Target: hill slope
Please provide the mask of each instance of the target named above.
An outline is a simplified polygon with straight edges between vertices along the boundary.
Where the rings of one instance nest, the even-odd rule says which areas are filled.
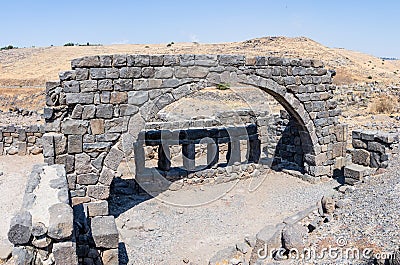
[[[10,50],[0,52],[0,86],[38,86],[43,87],[46,81],[57,79],[59,71],[70,69],[70,60],[76,58],[88,55],[127,53],[132,54],[237,54],[272,56],[319,59],[325,62],[327,67],[336,70],[338,74],[334,81],[340,84],[345,84],[357,82],[367,82],[376,81],[386,83],[400,83],[400,61],[384,61],[375,57],[357,52],[334,48],[328,48],[310,39],[303,37],[294,38],[278,37],[265,37],[241,42],[210,44],[182,43],[173,44],[170,48],[165,44],[159,44],[143,45],[139,44],[127,45],[56,47],[34,48],[26,48]]]

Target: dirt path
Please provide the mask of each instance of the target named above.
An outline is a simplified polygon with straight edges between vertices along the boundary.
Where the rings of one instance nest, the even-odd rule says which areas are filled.
[[[21,208],[23,196],[25,189],[27,177],[31,171],[33,164],[43,163],[43,158],[40,154],[35,156],[0,156],[0,172],[4,172],[0,177],[0,214],[1,218],[0,223],[0,244],[6,240],[10,222],[13,215]]]
[[[333,181],[316,185],[312,185],[282,173],[273,173],[253,180],[246,180],[209,186],[204,185],[178,191],[167,191],[153,198],[140,203],[120,215],[117,219],[117,224],[120,234],[120,240],[124,243],[129,260],[127,264],[185,264],[182,260],[188,261],[192,264],[208,264],[208,260],[219,250],[243,241],[246,235],[254,236],[263,227],[269,224],[276,224],[291,215],[312,205],[325,194],[332,192],[332,187],[339,185]],[[200,204],[202,205],[197,207],[187,207]]]

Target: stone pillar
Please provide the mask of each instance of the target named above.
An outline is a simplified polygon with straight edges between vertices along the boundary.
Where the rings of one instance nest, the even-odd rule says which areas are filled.
[[[145,167],[145,154],[143,144],[143,142],[136,142],[134,145],[134,156],[136,171],[137,173],[141,173],[144,171]]]
[[[236,162],[241,162],[240,142],[240,141],[236,139],[232,139],[231,142],[228,143],[228,150],[226,158],[227,159],[227,163],[228,165],[232,165]]]
[[[208,167],[211,167],[218,163],[219,157],[219,144],[218,146],[216,139],[214,142],[210,143],[207,144],[207,163]]]
[[[184,168],[189,171],[193,171],[195,168],[195,144],[182,144],[183,165]]]
[[[258,139],[254,139],[256,140],[249,140],[248,143],[248,161],[251,162],[258,163],[260,158],[261,152],[261,141]]]
[[[171,166],[170,155],[169,145],[160,144],[158,150],[158,168],[163,171],[169,171]]]

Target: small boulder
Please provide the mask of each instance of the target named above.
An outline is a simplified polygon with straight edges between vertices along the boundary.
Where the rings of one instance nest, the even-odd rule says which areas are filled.
[[[284,248],[288,250],[292,249],[296,249],[301,252],[306,246],[307,236],[308,238],[307,228],[299,224],[295,224],[291,225],[286,225],[282,232],[282,240]]]

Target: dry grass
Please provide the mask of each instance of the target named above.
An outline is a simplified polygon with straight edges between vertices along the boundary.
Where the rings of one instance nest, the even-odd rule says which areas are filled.
[[[15,107],[20,108],[42,112],[45,105],[45,88],[0,88],[0,110],[4,111],[8,111],[10,109]]]
[[[370,113],[377,114],[390,114],[394,112],[395,112],[399,105],[398,99],[395,96],[381,95],[373,99],[369,105],[369,109]]]
[[[137,44],[97,46],[52,47],[15,49],[0,52],[0,86],[43,86],[46,81],[58,79],[58,71],[70,70],[70,60],[89,55],[112,54],[242,54],[250,56],[274,56],[294,58],[305,58],[316,59],[324,61],[327,68],[338,70],[338,83],[371,82],[367,76],[374,76],[373,81],[392,83],[400,83],[400,75],[394,72],[400,73],[400,62],[394,61],[386,61],[382,65],[382,60],[369,55],[343,49],[335,49],[324,46],[310,39],[302,37],[295,38],[277,37],[265,37],[241,42],[211,44],[175,43],[169,47],[165,44]]]

